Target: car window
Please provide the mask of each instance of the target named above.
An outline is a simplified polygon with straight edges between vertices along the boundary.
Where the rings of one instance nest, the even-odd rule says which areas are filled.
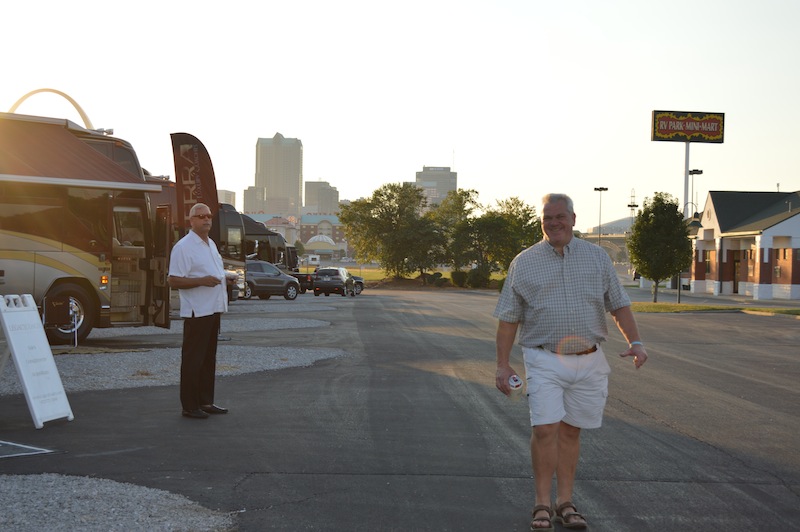
[[[280,272],[277,267],[272,264],[268,263],[267,263],[262,264],[263,268],[264,268],[264,272],[269,274],[276,275],[280,273]]]
[[[247,271],[254,272],[262,272],[261,264],[259,263],[249,263],[246,265]]]
[[[336,269],[321,269],[316,273],[320,276],[338,276],[340,272]]]

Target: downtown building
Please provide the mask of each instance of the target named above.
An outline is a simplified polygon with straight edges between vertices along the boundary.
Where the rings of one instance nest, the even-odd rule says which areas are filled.
[[[329,182],[323,181],[305,182],[305,198],[303,210],[303,214],[331,214],[339,212],[339,193],[337,189],[331,186]]]
[[[450,167],[431,167],[423,166],[422,172],[416,172],[416,186],[422,189],[427,200],[428,206],[439,205],[445,198],[449,192],[457,190],[457,173],[452,171]]]
[[[285,137],[277,132],[273,138],[259,138],[256,145],[256,161],[255,186],[247,189],[244,193],[244,211],[249,212],[260,212],[287,217],[296,217],[301,215],[303,179],[303,146],[299,139]]]

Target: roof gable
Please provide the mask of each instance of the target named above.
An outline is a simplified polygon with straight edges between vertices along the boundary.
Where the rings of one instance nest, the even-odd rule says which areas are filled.
[[[713,211],[721,234],[740,232],[759,232],[796,215],[800,213],[800,192],[751,192],[711,191],[708,196],[713,206]]]

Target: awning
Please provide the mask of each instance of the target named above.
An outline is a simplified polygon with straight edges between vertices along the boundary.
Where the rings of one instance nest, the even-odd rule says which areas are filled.
[[[35,183],[118,190],[136,190],[150,192],[161,192],[161,185],[148,184],[81,141],[67,129],[68,121],[45,119],[5,113],[0,113],[0,181]]]

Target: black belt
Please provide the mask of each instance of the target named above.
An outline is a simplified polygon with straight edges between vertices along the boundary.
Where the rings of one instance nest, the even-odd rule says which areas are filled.
[[[572,353],[559,353],[557,354],[570,356],[575,355],[585,355],[590,354],[596,352],[598,348],[596,344],[595,345],[588,349],[580,352]],[[539,349],[549,350],[547,349],[543,346],[538,346]]]

